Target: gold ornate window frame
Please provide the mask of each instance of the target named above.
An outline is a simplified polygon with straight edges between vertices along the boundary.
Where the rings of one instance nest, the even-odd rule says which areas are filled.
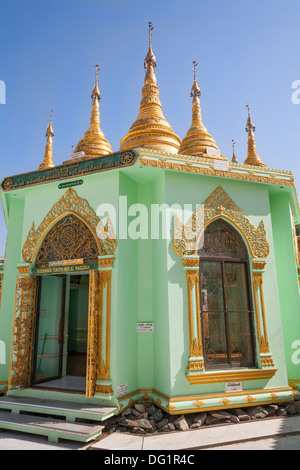
[[[267,240],[263,219],[259,224],[258,228],[254,227],[242,211],[219,185],[194,213],[184,227],[176,214],[175,216],[173,246],[175,253],[181,258],[186,275],[189,335],[189,357],[186,375],[190,383],[193,384],[229,381],[228,377],[234,377],[234,380],[247,380],[271,378],[276,372],[273,359],[269,347],[263,286],[263,274],[270,248]],[[206,372],[203,353],[201,323],[201,311],[199,293],[199,258],[197,251],[200,239],[206,227],[218,218],[222,218],[232,224],[242,236],[248,248],[249,258],[252,274],[252,283],[256,329],[256,334],[259,352],[260,368],[255,370],[228,372]]]

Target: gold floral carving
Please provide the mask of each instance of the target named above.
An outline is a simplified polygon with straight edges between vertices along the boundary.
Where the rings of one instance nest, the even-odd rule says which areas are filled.
[[[263,284],[263,277],[262,272],[253,272],[253,285],[254,303],[256,324],[257,336],[259,348],[259,351],[261,355],[261,363],[263,367],[274,367],[274,362],[272,356],[270,355],[270,351],[268,338],[266,316],[264,299]],[[260,317],[262,318],[262,322],[263,332],[261,330],[261,324]],[[266,357],[262,356],[265,354],[269,355]]]
[[[201,401],[197,400],[199,401],[195,401],[193,404],[194,407],[199,408],[200,408],[205,405],[205,402]]]
[[[221,399],[220,402],[222,404],[225,406],[229,404],[231,401],[231,400],[224,397],[224,398]]]
[[[16,286],[14,314],[11,352],[9,382],[8,389],[25,388],[30,385],[31,369],[33,342],[33,337],[35,317],[36,295],[36,277],[17,277]]]
[[[246,398],[243,399],[246,401],[250,404],[256,400],[256,397],[254,397],[249,395],[248,394]]]
[[[115,252],[117,244],[112,225],[108,218],[105,226],[104,226],[86,200],[80,198],[72,188],[69,188],[56,204],[50,210],[37,229],[35,229],[35,224],[33,223],[22,250],[23,260],[29,263],[33,262],[34,257],[43,237],[56,222],[64,216],[68,214],[73,214],[83,221],[91,230],[98,245],[100,255],[109,255]]]
[[[88,330],[87,365],[86,392],[87,399],[91,397],[99,391],[101,386],[104,394],[112,394],[110,384],[96,384],[96,380],[106,381],[110,381],[110,327],[111,305],[111,270],[104,270],[102,271],[90,271],[89,309]],[[103,309],[104,303],[106,306],[105,319]]]
[[[177,215],[175,215],[174,230],[173,247],[176,254],[180,257],[197,254],[198,245],[204,229],[213,221],[221,217],[233,224],[243,235],[248,245],[253,258],[266,258],[269,253],[269,245],[266,238],[266,233],[263,220],[260,223],[257,229],[251,224],[243,212],[219,185],[204,202],[204,204],[199,206],[185,226],[182,223]]]
[[[97,271],[90,271],[89,286],[89,304],[88,327],[87,357],[86,389],[86,397],[91,398],[95,394],[96,388],[98,357],[101,344],[99,344],[99,326],[100,320],[99,316],[100,304],[100,298],[99,279]]]
[[[203,350],[202,346],[201,335],[200,302],[198,286],[199,282],[199,275],[198,270],[187,270],[186,273],[187,284],[188,302],[188,315],[189,329],[190,351],[190,360],[188,366],[188,371],[204,370],[204,362],[198,359],[203,356]],[[195,306],[193,300],[193,289],[195,289]],[[194,308],[196,312],[196,321],[194,325]],[[194,361],[193,358],[198,358]]]

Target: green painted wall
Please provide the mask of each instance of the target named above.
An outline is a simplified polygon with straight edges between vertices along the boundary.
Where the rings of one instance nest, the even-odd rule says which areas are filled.
[[[292,228],[292,220],[289,199],[287,194],[270,195],[270,202],[272,213],[272,222],[274,237],[274,243],[276,251],[276,268],[282,321],[284,338],[285,354],[289,379],[300,380],[300,306],[299,287],[297,277],[297,271]]]

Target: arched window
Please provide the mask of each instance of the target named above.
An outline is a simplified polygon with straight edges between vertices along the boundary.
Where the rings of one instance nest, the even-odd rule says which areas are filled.
[[[210,224],[204,231],[203,244],[199,247],[200,267],[200,289],[203,343],[205,365],[205,369],[214,369],[248,367],[255,367],[253,314],[249,280],[249,265],[247,248],[240,234],[228,223],[222,219],[218,219]]]
[[[58,221],[50,230],[42,243],[36,258],[35,267],[48,267],[52,263],[67,260],[75,260],[82,259],[84,263],[98,263],[98,249],[95,238],[87,226],[78,218],[70,214]]]

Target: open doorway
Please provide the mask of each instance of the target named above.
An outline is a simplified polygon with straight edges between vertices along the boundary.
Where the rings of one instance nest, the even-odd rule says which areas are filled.
[[[72,391],[85,394],[86,382],[87,343],[88,323],[89,283],[89,274],[82,273],[75,276],[71,275],[55,275],[39,277],[33,355],[31,386],[41,388]]]

